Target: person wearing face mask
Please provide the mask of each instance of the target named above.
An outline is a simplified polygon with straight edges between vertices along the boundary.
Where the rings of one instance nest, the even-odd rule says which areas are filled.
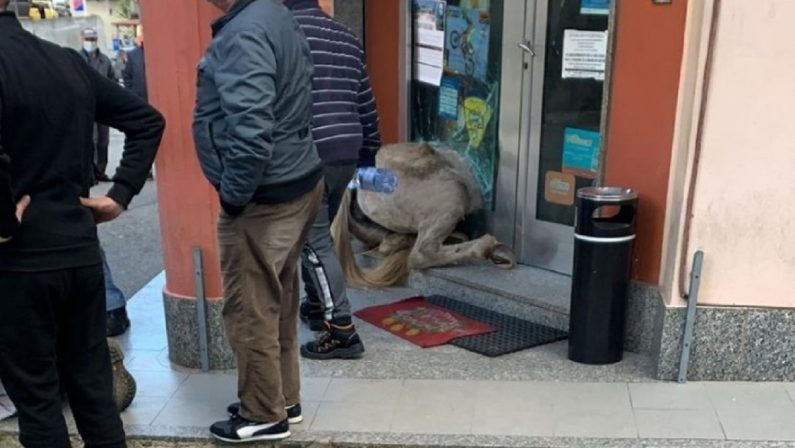
[[[83,47],[81,53],[90,66],[101,75],[116,83],[118,82],[112,62],[108,56],[102,53],[98,45],[98,33],[96,29],[92,28],[87,28],[82,31]],[[109,127],[97,124],[94,131],[94,181],[110,182],[110,179],[106,173],[108,161],[109,133]]]

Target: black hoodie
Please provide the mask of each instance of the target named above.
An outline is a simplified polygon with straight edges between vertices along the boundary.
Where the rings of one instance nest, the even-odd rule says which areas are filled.
[[[12,13],[0,13],[0,238],[12,237],[11,241],[0,244],[0,271],[34,272],[89,266],[100,263],[96,227],[91,211],[80,205],[80,198],[89,195],[94,121],[116,128],[127,134],[124,153],[108,196],[125,207],[144,185],[163,134],[164,120],[157,111],[137,97],[92,70],[78,53],[41,40],[23,29]],[[32,199],[20,226],[15,217],[15,202],[25,195],[30,195]]]

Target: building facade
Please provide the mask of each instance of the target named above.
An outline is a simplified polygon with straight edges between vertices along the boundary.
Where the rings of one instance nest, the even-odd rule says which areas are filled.
[[[572,263],[574,190],[588,185],[614,185],[636,189],[640,197],[628,331],[633,336],[632,349],[652,356],[658,378],[671,379],[678,374],[692,259],[697,249],[705,254],[688,377],[709,380],[791,380],[795,378],[795,239],[793,233],[795,178],[788,172],[795,162],[795,146],[785,123],[784,105],[795,97],[795,88],[789,80],[795,72],[795,58],[783,56],[795,33],[787,24],[795,17],[795,6],[785,0],[746,2],[739,0],[639,0],[395,1],[369,0],[364,5],[366,47],[386,137],[392,141],[419,140],[454,148],[468,159],[488,201],[488,229],[513,246],[521,263],[570,275]]]
[[[673,379],[678,372],[690,285],[691,260],[698,249],[705,254],[698,301],[688,378],[708,380],[795,380],[795,237],[790,230],[795,219],[795,182],[790,172],[795,163],[795,145],[789,135],[787,106],[795,97],[795,61],[789,48],[794,38],[795,3],[787,0],[336,0],[325,7],[363,37],[385,142],[426,141],[458,150],[469,162],[488,201],[483,227],[513,248],[523,266],[569,276],[572,266],[574,191],[586,185],[613,185],[636,189],[639,199],[627,332],[630,350],[648,354],[660,379]],[[210,342],[219,348],[224,345],[220,319],[220,286],[213,224],[218,210],[214,192],[205,185],[194,161],[190,129],[195,65],[210,37],[208,23],[217,13],[202,1],[190,2],[176,17],[158,0],[140,1],[149,44],[147,67],[153,101],[170,120],[157,168],[167,279],[165,294],[171,359],[183,365],[197,366],[195,315],[197,294],[206,299]],[[205,282],[197,288],[192,248],[202,250]],[[210,356],[213,368],[227,368],[231,359],[223,349]]]

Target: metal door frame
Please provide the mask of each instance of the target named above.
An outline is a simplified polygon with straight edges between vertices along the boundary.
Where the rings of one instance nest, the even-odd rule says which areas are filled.
[[[521,210],[519,199],[521,195],[522,151],[522,116],[521,109],[525,107],[527,98],[523,70],[524,59],[523,52],[516,44],[524,41],[527,9],[534,9],[536,0],[516,1],[504,1],[503,12],[502,61],[500,87],[498,142],[499,153],[495,186],[495,202],[494,211],[489,214],[489,228],[499,240],[511,245],[516,251],[520,246],[516,230],[517,216]]]
[[[541,136],[543,103],[547,21],[549,0],[527,0],[523,2],[509,1],[504,2],[503,42],[499,137],[499,165],[497,178],[495,210],[491,217],[491,227],[499,240],[512,242],[520,263],[567,274],[571,274],[573,255],[573,227],[537,220],[536,216]],[[518,47],[523,43],[527,44],[532,53]]]
[[[539,220],[537,216],[538,181],[540,174],[540,159],[541,145],[547,27],[549,0],[533,0],[535,8],[527,11],[525,32],[528,40],[532,42],[535,53],[529,68],[524,74],[525,85],[529,86],[528,106],[522,108],[522,145],[520,152],[527,155],[520,166],[523,171],[519,178],[524,181],[518,185],[519,203],[519,211],[516,222],[516,240],[519,258],[530,265],[566,274],[571,274],[574,249],[574,229],[570,226]],[[531,56],[525,53],[525,59]]]

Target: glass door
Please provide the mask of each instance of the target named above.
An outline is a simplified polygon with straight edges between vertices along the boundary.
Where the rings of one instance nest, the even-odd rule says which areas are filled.
[[[411,118],[410,138],[414,141],[425,141],[435,146],[455,150],[467,161],[482,192],[487,215],[495,208],[495,190],[496,168],[499,153],[497,131],[499,127],[503,30],[503,0],[412,0],[412,65],[413,73],[410,96]]]
[[[516,43],[524,58],[524,88],[526,101],[521,113],[520,167],[518,195],[517,240],[521,260],[527,264],[568,274],[572,270],[574,210],[576,189],[595,184],[600,171],[600,129],[607,43],[609,0],[528,0],[524,40]]]

